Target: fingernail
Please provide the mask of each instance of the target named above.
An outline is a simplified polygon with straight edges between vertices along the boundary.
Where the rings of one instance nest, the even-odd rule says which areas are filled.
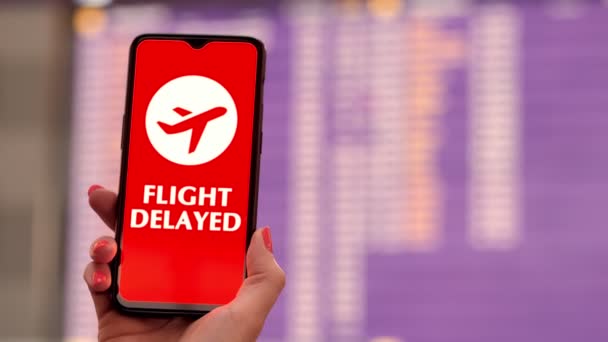
[[[99,185],[92,185],[88,190],[88,194],[90,197],[91,193],[92,193],[97,190],[102,189],[103,189],[103,187]]]
[[[270,251],[272,254],[273,250],[272,239],[270,229],[269,227],[265,227],[262,232],[262,236],[264,241],[265,246],[269,252]]]
[[[93,274],[93,284],[94,286],[98,286],[105,283],[107,279],[107,277],[104,273],[97,271],[96,270]]]
[[[93,251],[96,251],[107,246],[109,244],[108,241],[104,240],[98,240],[93,246]]]

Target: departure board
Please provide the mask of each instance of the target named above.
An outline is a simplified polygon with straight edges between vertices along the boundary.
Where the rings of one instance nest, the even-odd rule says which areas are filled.
[[[72,341],[96,339],[95,313],[81,273],[89,259],[88,246],[97,236],[109,233],[88,207],[85,194],[91,183],[117,189],[129,43],[136,35],[146,32],[245,34],[264,40],[268,51],[258,223],[272,226],[276,258],[287,272],[287,287],[269,318],[260,341],[486,342],[529,341],[608,341],[608,209],[608,124],[608,5],[599,1],[561,2],[537,1],[498,2],[369,0],[365,1],[293,1],[260,8],[225,9],[207,10],[158,5],[116,5],[106,8],[78,8],[74,15],[74,79],[69,216],[66,275],[65,337]]]

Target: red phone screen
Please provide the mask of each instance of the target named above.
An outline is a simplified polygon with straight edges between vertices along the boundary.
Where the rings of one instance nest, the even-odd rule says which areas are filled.
[[[244,278],[244,266],[249,220],[248,214],[250,195],[255,116],[258,49],[251,42],[211,41],[198,50],[182,40],[145,39],[136,46],[128,147],[121,243],[121,256],[118,271],[118,296],[121,301],[197,305],[224,305],[234,298]]]

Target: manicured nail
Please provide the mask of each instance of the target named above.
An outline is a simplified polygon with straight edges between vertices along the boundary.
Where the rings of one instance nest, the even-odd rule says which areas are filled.
[[[270,228],[267,227],[263,229],[262,234],[265,246],[272,254],[273,251],[272,239],[271,235]]]
[[[96,270],[93,274],[93,284],[94,286],[98,286],[105,283],[107,279],[107,277],[104,273],[97,271]]]
[[[99,250],[105,247],[109,244],[107,240],[102,239],[94,243],[92,250],[95,251]]]
[[[93,185],[89,188],[88,193],[89,197],[94,191],[101,189],[103,189],[103,187],[99,185]]]

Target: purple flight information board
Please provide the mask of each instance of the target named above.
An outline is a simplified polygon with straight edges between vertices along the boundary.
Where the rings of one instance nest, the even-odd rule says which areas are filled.
[[[484,342],[489,341],[608,341],[608,172],[608,58],[608,6],[599,2],[495,2],[478,6],[455,1],[372,1],[293,1],[269,8],[200,10],[158,5],[124,5],[105,8],[78,8],[75,13],[74,82],[70,203],[66,271],[65,338],[70,341],[95,340],[96,322],[92,302],[80,274],[88,261],[88,245],[99,235],[108,234],[82,197],[91,183],[118,186],[121,122],[124,103],[128,46],[135,35],[146,32],[246,34],[263,39],[268,50],[259,224],[273,226],[274,252],[288,274],[287,287],[270,316],[260,341]]]

